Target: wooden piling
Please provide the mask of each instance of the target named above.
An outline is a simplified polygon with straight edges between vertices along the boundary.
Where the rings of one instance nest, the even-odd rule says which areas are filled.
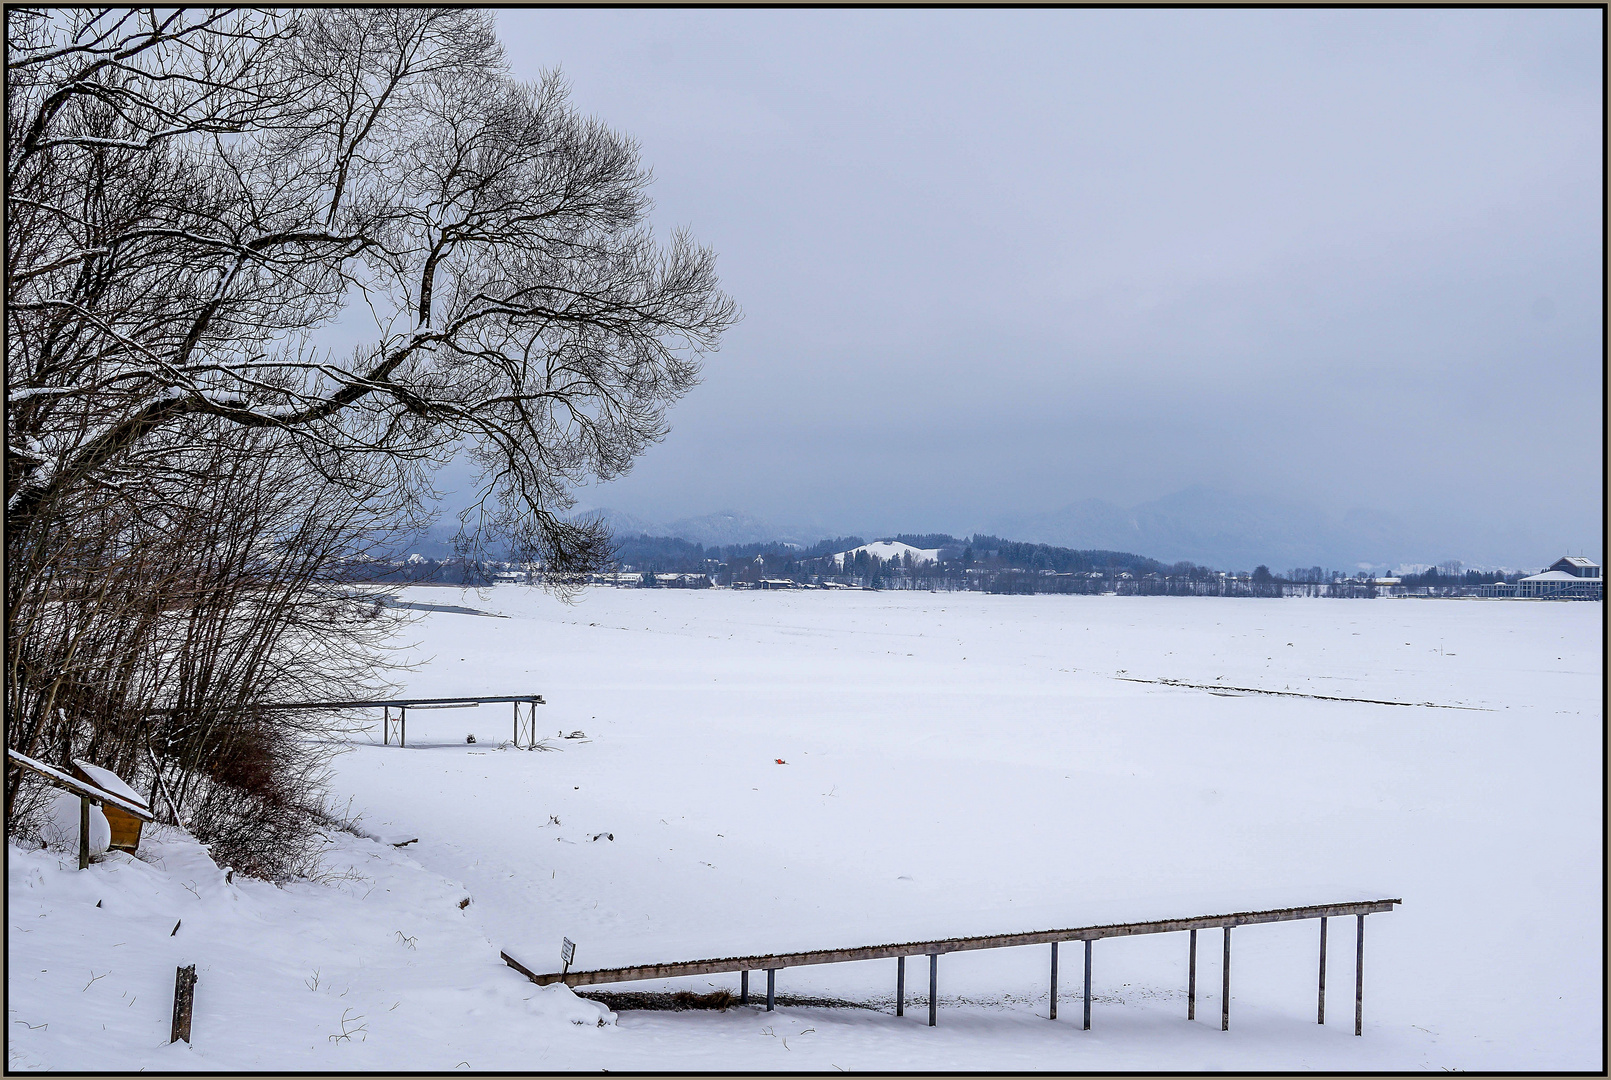
[[[90,836],[91,816],[90,812],[91,800],[85,796],[80,796],[80,805],[79,850],[78,867],[81,871],[85,869],[90,865]]]
[[[1051,945],[1050,993],[1049,1019],[1056,1020],[1057,1016],[1058,948],[1058,943],[1054,941]]]
[[[1317,1024],[1324,1024],[1325,1006],[1327,943],[1327,918],[1323,916],[1320,920],[1318,985],[1318,999]]]
[[[1357,916],[1356,945],[1356,985],[1355,1008],[1355,1031],[1356,1037],[1362,1035],[1362,997],[1363,975],[1363,931],[1365,918],[1362,914]]]
[[[1228,925],[1223,928],[1222,996],[1222,1030],[1228,1030],[1229,1002],[1230,996],[1231,942],[1231,927]]]
[[[177,967],[176,974],[175,993],[170,1042],[185,1041],[188,1045],[191,1041],[191,1027],[194,997],[194,988],[196,980],[195,965]]]
[[[1084,975],[1083,998],[1083,1030],[1090,1030],[1091,1004],[1092,945],[1092,939],[1084,939]]]
[[[1188,992],[1188,1020],[1193,1020],[1195,1016],[1197,941],[1197,930],[1192,928],[1189,932]]]

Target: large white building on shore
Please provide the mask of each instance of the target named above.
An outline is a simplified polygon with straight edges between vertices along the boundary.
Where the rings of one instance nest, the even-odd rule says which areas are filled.
[[[1514,595],[1519,598],[1556,599],[1580,599],[1603,600],[1603,578],[1601,566],[1589,559],[1579,556],[1564,556],[1541,573],[1522,578],[1516,583]]]

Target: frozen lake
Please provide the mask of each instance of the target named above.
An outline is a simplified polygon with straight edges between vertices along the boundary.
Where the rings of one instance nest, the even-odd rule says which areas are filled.
[[[8,1063],[12,1069],[805,1071],[1592,1070],[1603,1068],[1602,606],[1593,603],[989,596],[964,594],[590,590],[573,606],[520,587],[470,591],[406,588],[404,697],[544,693],[537,723],[553,752],[512,751],[509,707],[411,713],[405,750],[362,730],[333,764],[334,804],[391,845],[330,829],[318,879],[274,884],[225,873],[190,836],[152,825],[138,860],[118,852],[79,873],[72,852],[8,848]],[[1097,941],[1093,953],[1092,1030],[1080,1030],[1080,947],[1063,947],[1059,1021],[1047,1020],[1049,945],[946,955],[939,960],[939,1026],[926,1027],[927,961],[908,963],[908,1015],[893,1016],[893,959],[781,970],[778,1011],[609,1012],[559,986],[536,987],[498,960],[502,948],[538,971],[556,970],[562,936],[577,942],[577,968],[874,944],[1395,896],[1401,908],[1366,918],[1364,1038],[1353,1037],[1354,921],[1332,919],[1326,1026],[1315,1024],[1316,922],[1248,926],[1234,931],[1230,1031],[1220,1031],[1220,932],[1199,934],[1198,1019],[1186,1020],[1186,934]],[[175,966],[197,965],[194,1042],[167,1044]],[[726,973],[615,989],[737,990]],[[788,997],[859,1002],[859,1008],[803,1007]]]
[[[374,829],[420,836],[408,855],[471,890],[487,938],[537,970],[554,970],[561,936],[577,941],[577,968],[1046,928],[1377,897],[1403,897],[1401,909],[1367,919],[1365,1038],[1352,1037],[1353,920],[1333,920],[1327,1026],[1314,1025],[1315,922],[1247,928],[1235,934],[1231,1032],[1219,1032],[1219,932],[1200,934],[1198,1022],[1185,1022],[1185,934],[1097,943],[1092,1032],[1079,1031],[1077,947],[1064,948],[1060,1021],[1047,1023],[1047,946],[942,957],[939,1025],[851,1010],[622,1015],[616,1033],[575,1068],[1594,1069],[1601,1067],[1603,648],[1600,605],[1469,601],[1151,598],[590,589],[570,607],[523,588],[485,590],[402,589],[406,602],[477,609],[506,618],[431,611],[412,624],[407,696],[544,693],[537,724],[558,753],[497,751],[511,731],[506,706],[410,714],[410,750],[365,745],[338,759],[337,784]],[[780,971],[779,992],[890,1002],[893,960]],[[737,989],[736,975],[621,989]],[[908,994],[926,991],[926,963],[912,963]],[[1214,692],[1140,679],[1241,688]]]

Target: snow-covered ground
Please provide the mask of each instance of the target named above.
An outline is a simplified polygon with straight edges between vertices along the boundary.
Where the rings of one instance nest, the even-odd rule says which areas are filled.
[[[222,876],[184,836],[164,830],[142,863],[117,853],[80,875],[66,855],[10,849],[8,1023],[12,1068],[809,1070],[1602,1069],[1602,606],[1593,604],[1464,601],[1159,598],[594,589],[571,607],[521,587],[406,590],[409,603],[485,610],[419,612],[405,692],[421,696],[543,692],[537,725],[555,752],[500,750],[512,723],[504,706],[410,714],[408,749],[360,743],[336,761],[338,799],[376,836],[420,838],[404,849],[333,833],[324,881],[275,886]],[[1047,1021],[1047,946],[942,956],[939,1026],[925,1026],[926,962],[908,964],[908,1015],[893,1017],[893,960],[782,970],[779,994],[841,998],[883,1008],[611,1014],[559,987],[537,988],[497,961],[500,947],[536,970],[555,970],[561,936],[577,942],[577,968],[1044,928],[1370,897],[1403,897],[1401,909],[1366,919],[1364,1038],[1352,1036],[1353,920],[1332,921],[1327,1025],[1314,1024],[1316,923],[1252,926],[1235,932],[1230,1032],[1219,1031],[1219,933],[1199,935],[1198,1021],[1185,1020],[1185,934],[1096,943],[1092,1031],[1079,1030],[1079,951],[1064,948],[1059,1021]],[[165,1046],[175,964],[198,963],[194,1045]],[[737,989],[737,976],[719,975],[621,989]],[[1207,691],[1140,679],[1282,692]]]

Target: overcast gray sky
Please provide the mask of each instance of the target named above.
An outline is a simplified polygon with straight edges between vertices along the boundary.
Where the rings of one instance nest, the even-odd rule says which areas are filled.
[[[1448,532],[1451,556],[1475,535],[1525,534],[1599,555],[1603,473],[1601,12],[1595,10],[655,11],[501,9],[499,28],[517,76],[562,67],[579,107],[638,139],[655,173],[656,227],[685,226],[719,252],[723,283],[745,311],[696,390],[672,412],[673,431],[624,480],[582,492],[583,501],[663,520],[727,508],[839,530],[975,530],[1004,515],[1049,511],[1091,497],[1127,506],[1196,485],[1388,512]]]

